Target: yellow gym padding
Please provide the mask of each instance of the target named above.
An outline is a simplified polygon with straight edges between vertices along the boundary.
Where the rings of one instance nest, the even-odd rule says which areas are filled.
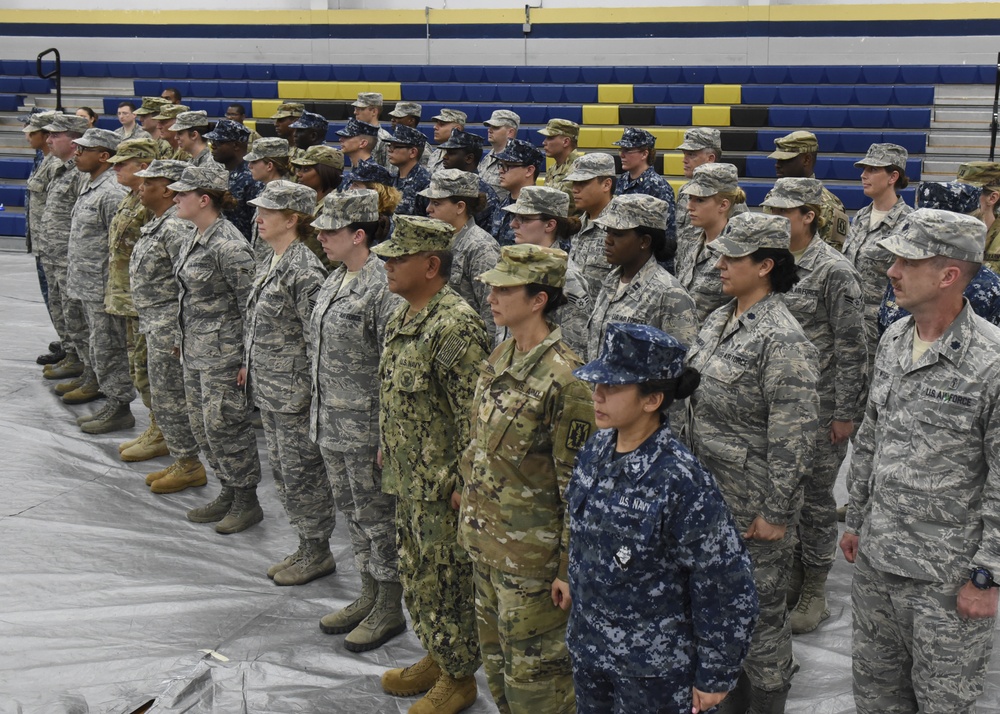
[[[311,99],[324,100],[344,99],[348,97],[356,98],[357,90],[351,94],[345,95],[345,90],[342,89],[342,85],[347,83],[333,82],[309,82],[307,88],[307,97]]]
[[[668,179],[668,183],[672,188],[676,196],[680,196],[679,192],[681,188],[688,181],[685,179]]]
[[[672,153],[668,154],[663,154],[663,173],[666,175],[683,175],[683,154]]]
[[[555,159],[551,157],[546,157],[545,164],[545,173],[549,172],[555,165]]]
[[[284,99],[304,99],[308,98],[308,88],[309,82],[301,81],[278,81],[278,90],[279,98]]]
[[[378,92],[382,94],[385,101],[397,101],[401,100],[401,84],[398,82],[371,82],[366,90],[362,91]]]
[[[583,105],[582,109],[583,117],[583,124],[592,125],[611,125],[619,123],[619,108],[617,104],[615,105]]]
[[[579,131],[578,146],[582,148],[603,148],[602,139],[602,129],[597,127],[581,127]]]
[[[251,115],[256,118],[269,118],[275,113],[282,102],[281,100],[274,100],[252,99]]]
[[[700,105],[692,106],[692,126],[730,126],[731,122],[730,115],[731,106]]]
[[[656,148],[660,150],[674,149],[682,143],[684,131],[682,130],[667,128],[649,128],[647,129],[656,139]]]
[[[244,124],[251,132],[256,131],[256,120],[248,119],[244,121]]]
[[[741,85],[704,85],[704,100],[705,104],[741,104]]]
[[[633,85],[629,84],[598,84],[598,102],[602,104],[629,104],[633,103]]]
[[[614,127],[612,128],[604,128],[602,131],[602,143],[604,147],[616,150],[619,148],[612,145],[616,142],[621,140],[623,135],[624,129],[623,127]]]

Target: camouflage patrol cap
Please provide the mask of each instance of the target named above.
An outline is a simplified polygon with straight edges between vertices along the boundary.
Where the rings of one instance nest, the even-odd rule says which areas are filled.
[[[207,112],[203,110],[187,111],[177,115],[174,123],[171,127],[171,130],[177,132],[190,129],[203,129],[207,130],[209,123]]]
[[[984,255],[987,228],[983,222],[973,217],[949,211],[921,207],[904,216],[901,226],[884,239],[877,241],[877,245],[897,256],[913,260],[919,260],[939,256],[970,262],[981,263]]]
[[[421,131],[402,124],[397,124],[394,128],[392,136],[389,140],[389,144],[396,144],[406,146],[424,146],[427,142],[427,138]]]
[[[649,132],[643,129],[632,127],[625,127],[621,141],[612,142],[612,145],[625,149],[655,147],[656,141],[655,137]]]
[[[721,149],[721,133],[717,128],[697,127],[688,130],[685,134],[684,140],[677,148],[683,151],[698,151],[706,149]]]
[[[383,106],[383,94],[376,92],[359,92],[356,100],[351,105],[355,107],[379,107]]]
[[[712,251],[728,257],[735,258],[747,256],[762,248],[789,249],[790,241],[790,222],[786,217],[769,214],[745,212],[732,217],[719,237],[707,244]]]
[[[518,128],[520,124],[520,116],[511,110],[495,110],[489,119],[484,122],[484,126],[493,127],[505,127]]]
[[[855,168],[872,167],[884,167],[893,166],[905,168],[908,157],[908,151],[903,147],[895,144],[887,143],[875,143],[870,146],[865,157],[854,164]]]
[[[291,102],[287,102],[279,105],[276,111],[270,118],[275,120],[284,118],[301,116],[305,109],[304,104]]]
[[[571,172],[565,176],[564,180],[572,182],[587,181],[595,178],[612,177],[616,176],[617,172],[613,157],[608,154],[600,153],[588,153],[576,159],[572,166]]]
[[[732,193],[738,189],[738,170],[733,164],[723,163],[708,163],[694,168],[692,179],[681,188],[680,193],[702,197],[714,196],[720,193]]]
[[[228,179],[228,173],[225,168],[218,164],[210,163],[200,167],[189,166],[184,170],[180,179],[168,186],[169,189],[178,192],[187,192],[196,190],[221,191],[228,191],[229,186]]]
[[[247,143],[250,137],[250,130],[241,123],[227,119],[221,119],[216,125],[213,130],[204,135],[205,139],[215,144],[219,144],[231,142],[243,143]]]
[[[546,127],[537,132],[547,137],[556,136],[566,136],[575,139],[579,137],[579,124],[565,119],[553,118],[547,123]]]
[[[652,381],[677,379],[684,371],[687,348],[672,336],[652,326],[636,323],[610,322],[606,329],[598,358],[574,370],[573,375],[586,382],[605,385],[638,384]]]
[[[312,112],[304,111],[294,122],[289,125],[290,128],[299,129],[319,129],[325,132],[330,122],[322,115]]]
[[[985,188],[1000,188],[1000,163],[994,162],[977,161],[964,163],[960,165],[958,173],[957,180],[961,182],[979,186]]]
[[[808,205],[821,205],[823,197],[823,185],[819,180],[810,178],[789,178],[779,178],[772,189],[766,196],[762,206],[769,208],[793,208]]]
[[[979,202],[982,191],[978,186],[957,181],[950,182],[922,182],[916,190],[915,203],[915,208],[931,208],[952,211],[958,213],[970,214],[980,208]]]
[[[244,156],[244,160],[249,163],[250,162],[268,158],[287,158],[289,154],[289,145],[286,139],[275,137],[259,138],[253,145],[252,151]]]
[[[368,136],[375,137],[378,133],[378,127],[372,124],[365,122],[361,122],[354,118],[350,118],[345,128],[337,131],[336,135],[347,138],[359,136]]]
[[[454,128],[449,138],[437,147],[441,149],[464,149],[473,150],[482,148],[484,141],[480,136]]]
[[[138,116],[151,115],[158,114],[162,107],[171,104],[169,101],[160,97],[146,96],[142,98],[141,106],[133,113]]]
[[[112,131],[96,128],[92,128],[86,130],[82,137],[73,140],[73,143],[83,147],[92,148],[104,148],[114,153],[121,142],[120,137]]]
[[[438,199],[456,196],[470,198],[477,197],[479,193],[479,175],[457,169],[439,169],[432,174],[429,186],[417,194],[430,199]]]
[[[419,119],[421,117],[422,107],[419,103],[402,101],[396,103],[393,111],[389,112],[389,116],[400,118],[411,116],[417,117]]]
[[[432,118],[433,120],[448,123],[456,123],[464,126],[467,122],[467,113],[458,110],[445,108],[437,115]]]
[[[24,133],[28,134],[40,131],[46,131],[45,127],[49,125],[58,113],[54,111],[44,111],[30,114],[26,119],[26,124],[22,130]]]
[[[44,127],[44,130],[51,133],[68,132],[74,132],[83,135],[89,128],[89,123],[85,117],[79,117],[75,115],[69,115],[62,113],[56,113],[51,119],[50,123]]]
[[[261,208],[275,210],[289,210],[312,216],[316,210],[317,192],[312,188],[285,180],[276,180],[268,183],[257,197],[246,203]]]
[[[176,120],[182,113],[189,112],[190,108],[185,105],[175,105],[168,102],[160,107],[158,112],[153,118],[159,121]]]
[[[814,153],[818,152],[818,140],[813,133],[806,131],[795,131],[783,137],[774,139],[776,150],[769,154],[768,158],[779,160],[785,160],[792,159],[802,154]]]
[[[455,231],[454,227],[443,221],[423,216],[396,215],[395,220],[395,227],[390,239],[373,247],[371,251],[383,258],[400,257],[428,251],[447,251],[451,249]]]
[[[517,139],[510,139],[502,151],[494,157],[502,162],[514,164],[538,166],[544,157],[542,151],[537,147],[525,141]]]
[[[606,229],[621,230],[626,230],[644,227],[666,230],[666,215],[668,206],[665,201],[645,194],[622,194],[614,197],[603,214],[599,218],[595,219],[594,223]]]
[[[315,145],[307,149],[302,156],[291,159],[290,164],[297,166],[313,166],[318,164],[328,166],[338,170],[343,170],[345,163],[343,152],[338,150],[333,147],[325,145]]]
[[[132,140],[121,141],[118,145],[115,155],[108,159],[108,163],[115,164],[122,163],[131,159],[138,159],[150,162],[158,157],[158,148],[156,142],[151,139],[130,139]]]
[[[184,161],[156,159],[145,169],[135,173],[135,176],[142,178],[163,178],[175,182],[180,180],[185,169],[191,165]]]
[[[319,230],[330,231],[335,231],[355,223],[373,223],[379,220],[378,205],[378,193],[371,189],[353,189],[341,192],[332,192],[324,198],[319,213],[311,225]]]
[[[356,183],[379,183],[388,186],[392,186],[394,182],[392,174],[385,168],[372,159],[369,159],[361,161],[348,172],[344,176],[344,184]]]
[[[477,280],[491,286],[502,287],[513,287],[531,284],[546,285],[559,288],[564,287],[568,260],[568,254],[560,249],[525,244],[502,247],[497,266],[477,276]]]
[[[527,186],[522,188],[516,201],[510,205],[504,206],[501,210],[518,215],[531,215],[542,214],[559,217],[567,217],[569,209],[569,197],[567,193],[561,190],[543,186]]]

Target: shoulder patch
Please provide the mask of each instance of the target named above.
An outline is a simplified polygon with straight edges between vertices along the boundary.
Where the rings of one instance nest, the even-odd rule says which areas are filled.
[[[451,368],[465,351],[469,345],[468,340],[457,334],[451,334],[445,341],[435,357],[436,361],[446,368]]]
[[[579,450],[584,446],[590,434],[591,425],[587,422],[582,420],[572,420],[570,423],[565,444],[566,448],[572,450]]]

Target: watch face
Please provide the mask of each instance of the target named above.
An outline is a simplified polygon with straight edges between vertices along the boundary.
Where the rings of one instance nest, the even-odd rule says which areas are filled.
[[[975,586],[981,589],[986,589],[992,586],[993,580],[991,573],[984,568],[975,568],[972,573],[971,580]]]

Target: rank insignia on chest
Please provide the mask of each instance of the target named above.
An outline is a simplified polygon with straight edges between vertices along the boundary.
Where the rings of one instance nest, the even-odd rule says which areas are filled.
[[[632,553],[630,548],[626,546],[621,546],[615,553],[614,559],[621,569],[626,570],[629,566],[632,560]]]

